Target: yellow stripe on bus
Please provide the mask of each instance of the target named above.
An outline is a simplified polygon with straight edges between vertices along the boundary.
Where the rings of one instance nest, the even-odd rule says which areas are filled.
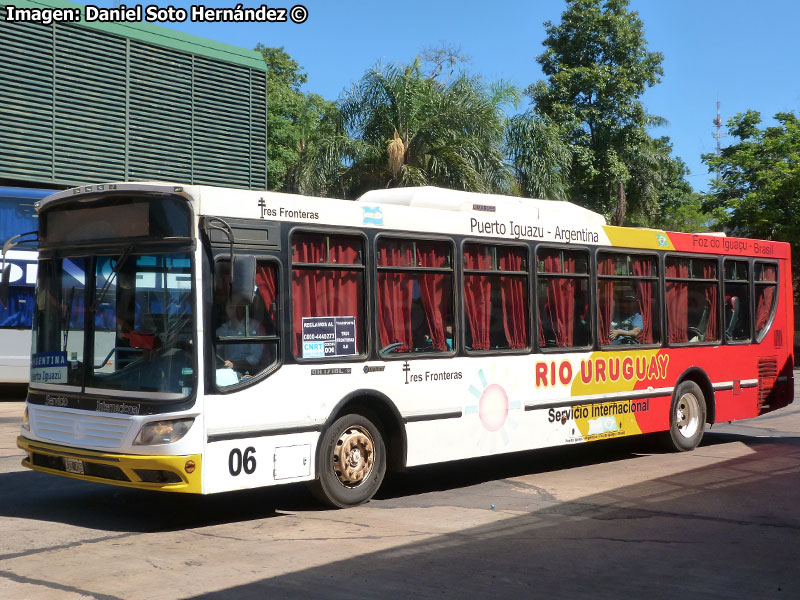
[[[611,226],[605,225],[603,228],[612,246],[647,249],[660,250],[676,250],[667,233],[660,230],[630,228]]]
[[[650,388],[668,386],[670,381],[668,377],[669,356],[655,348],[638,351],[596,352],[580,362],[580,367],[573,382],[571,392],[574,398],[605,393],[610,394],[633,391],[641,383],[649,384]],[[572,407],[576,425],[584,440],[589,441],[608,438],[640,434],[642,430],[637,420],[637,413],[650,411],[650,400],[646,398],[635,400],[615,400],[611,395],[607,402]]]

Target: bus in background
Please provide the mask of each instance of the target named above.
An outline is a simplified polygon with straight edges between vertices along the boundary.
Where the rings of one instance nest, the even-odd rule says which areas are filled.
[[[608,226],[602,216],[569,203],[475,194],[423,187],[369,192],[355,202],[229,189],[149,183],[122,183],[83,187],[46,198],[39,208],[40,246],[30,384],[18,446],[26,453],[22,465],[43,472],[143,489],[209,494],[306,480],[328,504],[344,507],[366,502],[376,493],[386,470],[648,433],[657,434],[675,450],[692,450],[713,423],[753,417],[788,405],[793,400],[791,271],[789,244]]]
[[[33,310],[33,301],[36,278],[37,254],[35,245],[9,251],[6,262],[11,264],[9,297],[6,307],[0,306],[0,383],[27,383],[29,378],[31,333],[31,325]],[[38,220],[33,204],[58,190],[0,186],[0,247],[7,240],[17,235],[38,230]]]

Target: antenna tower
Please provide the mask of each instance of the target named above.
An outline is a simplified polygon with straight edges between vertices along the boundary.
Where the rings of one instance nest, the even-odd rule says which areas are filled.
[[[721,127],[722,123],[721,118],[720,101],[718,100],[716,104],[717,106],[717,114],[714,120],[715,132],[714,130],[713,136],[716,140],[716,156],[719,158],[721,155],[721,140],[722,136]],[[720,170],[718,165],[716,176],[718,181],[720,178]]]

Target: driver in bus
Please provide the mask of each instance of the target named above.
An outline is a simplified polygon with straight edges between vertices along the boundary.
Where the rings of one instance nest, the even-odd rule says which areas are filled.
[[[643,320],[639,308],[638,297],[631,295],[626,295],[621,298],[620,303],[618,321],[612,321],[609,338],[614,345],[638,343],[637,336],[642,332],[643,326]]]
[[[218,345],[218,353],[224,367],[235,371],[239,377],[255,374],[260,363],[264,349],[262,343],[230,343]],[[243,338],[251,336],[264,336],[263,326],[256,319],[246,318],[245,307],[228,303],[226,307],[227,321],[217,329],[217,338],[227,338],[236,337]]]

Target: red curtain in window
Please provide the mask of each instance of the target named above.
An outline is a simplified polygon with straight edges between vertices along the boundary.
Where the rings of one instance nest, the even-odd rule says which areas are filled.
[[[333,264],[363,264],[360,256],[361,250],[361,244],[359,240],[354,238],[331,236],[329,246],[329,262]]]
[[[467,274],[464,279],[465,283],[465,302],[466,318],[472,337],[471,347],[476,350],[486,350],[490,349],[491,291],[492,284],[489,276],[482,274]],[[486,252],[487,248],[479,246],[466,246],[465,251],[465,268],[471,270],[488,270],[492,268],[491,256]]]
[[[575,296],[576,282],[574,278],[564,277],[547,277],[546,281],[547,291],[547,303],[545,309],[550,319],[558,347],[568,347],[573,345],[574,335],[575,307]],[[575,273],[575,259],[568,255],[565,256],[563,262],[563,271],[559,252],[544,256],[544,263],[545,271],[549,273]]]
[[[527,326],[528,322],[526,278],[521,276],[501,276],[500,280],[503,308],[503,323],[509,347],[513,349],[521,349],[527,347],[528,341],[528,333]],[[498,265],[501,271],[524,271],[524,251],[512,248],[498,248]]]
[[[635,286],[637,293],[640,312],[643,324],[642,331],[637,337],[639,343],[646,344],[650,344],[654,343],[653,327],[653,305],[654,301],[653,282],[641,279],[652,274],[651,260],[647,259],[631,257],[632,270],[633,274],[636,279]]]
[[[705,299],[709,306],[709,312],[706,324],[706,328],[704,334],[705,341],[719,340],[718,332],[717,317],[718,310],[717,301],[718,286],[715,284],[707,284],[705,291]],[[706,279],[716,279],[717,277],[715,265],[709,264],[705,264],[703,268],[703,277]]]
[[[274,267],[267,267],[260,264],[257,269],[255,278],[257,289],[264,302],[267,312],[268,317],[274,325],[276,322],[275,304],[277,291],[276,284],[276,272]]]
[[[413,346],[411,322],[411,311],[413,288],[413,278],[409,273],[378,271],[378,317],[379,333],[382,349],[396,342],[402,344],[394,352],[410,352]],[[395,241],[386,241],[381,243],[379,265],[388,267],[407,266],[413,264],[413,257],[411,247]]]
[[[448,347],[446,339],[445,324],[448,314],[450,288],[449,283],[450,276],[443,273],[420,272],[418,280],[423,307],[431,336],[433,349],[439,351],[447,351]],[[432,268],[439,268],[447,266],[448,248],[443,244],[437,243],[417,242],[417,266]]]
[[[293,270],[292,295],[294,332],[294,350],[296,355],[301,355],[302,317],[322,317],[351,316],[355,318],[356,326],[355,330],[357,349],[361,338],[360,331],[362,321],[361,306],[361,297],[362,275],[360,271],[343,269],[315,268],[297,268]],[[293,247],[294,252],[293,261],[310,263],[325,262],[326,257],[331,264],[353,264],[360,251],[359,239],[331,236],[329,254],[324,236],[304,236],[295,240]]]
[[[763,286],[756,286],[757,294],[756,323],[756,332],[759,332],[765,328],[770,316],[771,308],[773,303],[776,286],[765,285]],[[763,265],[761,273],[759,277],[759,281],[777,281],[777,269],[772,265]]]
[[[540,347],[544,347],[548,344],[545,336],[543,323],[543,319],[547,314],[547,307],[541,307],[540,303],[540,310],[538,328],[538,339]],[[541,288],[538,289],[541,290]]]
[[[362,304],[363,271],[359,270],[340,269],[331,271],[332,283],[329,288],[328,310],[333,311],[335,316],[351,316],[355,318],[355,328],[356,352],[360,351],[361,330],[363,321]],[[361,240],[357,238],[330,236],[329,261],[332,264],[344,265],[348,264],[355,265],[363,264],[361,256]]]
[[[764,264],[760,276],[760,281],[766,281],[777,282],[777,271],[776,266],[772,265]]]
[[[304,263],[317,263],[326,262],[327,258],[327,250],[325,237],[316,235],[305,235],[301,234],[295,236],[293,246],[293,254],[292,258],[293,262]]]
[[[688,283],[684,281],[666,281],[666,288],[668,335],[669,342],[674,343],[688,342]],[[688,264],[680,262],[666,264],[666,277],[675,277],[688,278],[689,274]]]
[[[601,345],[610,345],[611,341],[609,336],[610,334],[613,311],[614,291],[613,280],[607,279],[598,279],[598,338]],[[598,275],[614,275],[614,257],[602,258],[598,257]]]

